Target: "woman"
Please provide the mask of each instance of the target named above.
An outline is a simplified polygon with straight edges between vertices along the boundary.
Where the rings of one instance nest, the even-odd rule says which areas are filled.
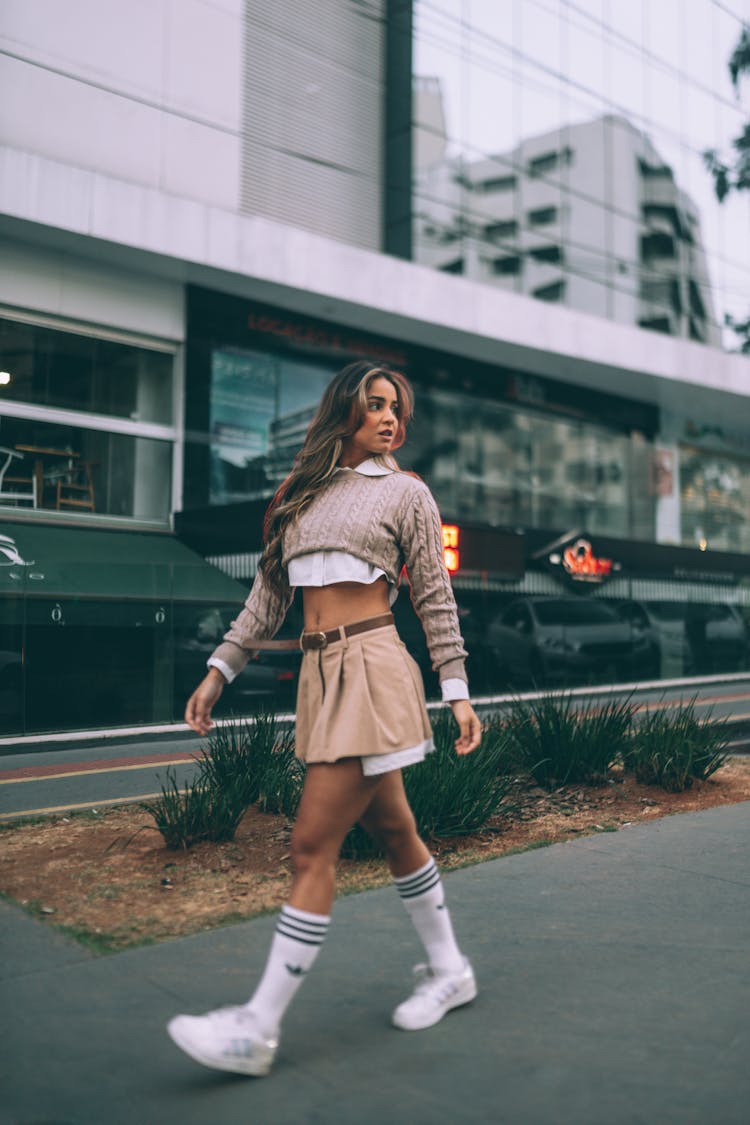
[[[258,573],[243,610],[209,660],[209,672],[187,703],[186,721],[201,736],[211,730],[211,712],[225,686],[280,627],[297,586],[303,589],[304,625],[296,723],[296,753],[308,764],[291,846],[294,876],[290,902],[282,908],[263,977],[249,1002],[196,1017],[178,1016],[169,1023],[170,1036],[191,1058],[210,1067],[258,1076],[268,1074],[276,1051],[282,1017],[324,942],[335,892],[335,867],[344,837],[357,821],[382,844],[398,891],[428,955],[413,994],[392,1013],[395,1026],[413,1031],[436,1024],[448,1010],[473,1000],[477,990],[472,969],[456,942],[436,865],[417,833],[403,787],[401,768],[422,759],[433,747],[420,672],[397,635],[390,610],[404,563],[433,663],[460,729],[455,751],[467,755],[479,745],[482,729],[468,698],[463,647],[451,585],[443,560],[440,518],[433,498],[421,480],[399,470],[391,452],[402,445],[414,402],[411,387],[402,375],[363,361],[347,366],[328,386],[292,471],[273,499],[264,526],[265,545]]]

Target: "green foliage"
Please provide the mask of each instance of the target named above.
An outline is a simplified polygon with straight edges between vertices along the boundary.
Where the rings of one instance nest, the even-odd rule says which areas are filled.
[[[482,828],[496,812],[512,786],[515,763],[514,748],[504,726],[494,722],[484,730],[481,747],[470,755],[458,756],[453,745],[459,731],[450,709],[446,708],[432,721],[435,750],[422,762],[404,774],[406,794],[415,817],[420,835],[430,838],[468,835]]]
[[[246,807],[237,803],[214,786],[208,779],[200,775],[192,783],[186,783],[182,793],[178,788],[174,771],[170,767],[167,771],[166,780],[161,786],[161,796],[151,801],[143,802],[140,807],[152,815],[168,849],[188,848],[204,840],[219,842],[232,839]]]
[[[647,712],[634,728],[631,747],[624,757],[625,768],[635,773],[638,782],[650,785],[657,785],[671,792],[678,792],[690,787],[694,779],[705,780],[726,762],[729,739],[728,726],[726,720],[714,720],[710,712],[703,721],[695,715],[695,698],[688,703],[666,709]]]
[[[458,728],[451,711],[446,708],[432,722],[435,748],[423,762],[409,768],[403,776],[408,801],[414,814],[419,834],[425,839],[468,835],[481,829],[497,811],[512,787],[517,764],[515,748],[503,725],[494,720],[485,728],[481,747],[469,756],[457,756],[454,746]],[[346,857],[360,859],[382,854],[382,848],[357,824],[348,835],[341,853]]]
[[[303,772],[293,753],[293,733],[279,732],[274,712],[260,710],[252,721],[233,721],[215,729],[209,738],[207,750],[201,750],[196,779],[179,791],[173,771],[169,770],[159,798],[141,805],[153,816],[168,848],[187,848],[202,840],[224,841],[233,839],[242,816],[250,805],[256,803],[265,811],[294,815],[301,791]]]
[[[570,695],[558,696],[546,695],[534,700],[515,700],[508,721],[508,732],[516,744],[521,760],[539,785],[549,789],[568,784],[601,784],[606,781],[609,767],[625,751],[634,710],[630,700],[597,706],[591,703],[576,707]]]
[[[208,750],[202,752],[199,767],[202,775],[217,789],[229,795],[244,809],[257,802],[263,811],[284,813],[289,816],[294,816],[299,799],[303,777],[303,768],[294,756],[294,738],[292,730],[280,731],[274,711],[260,708],[250,721],[235,720],[213,731],[208,742]]]

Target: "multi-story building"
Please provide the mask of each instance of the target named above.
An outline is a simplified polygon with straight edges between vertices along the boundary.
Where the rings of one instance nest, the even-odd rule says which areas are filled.
[[[261,513],[289,465],[322,390],[335,369],[364,355],[405,369],[417,388],[418,412],[402,461],[426,477],[458,539],[454,579],[480,688],[496,687],[487,630],[512,597],[567,589],[599,557],[610,584],[575,586],[598,598],[728,609],[738,637],[750,592],[746,555],[750,542],[750,362],[717,346],[715,321],[738,306],[750,263],[748,224],[732,198],[720,209],[694,169],[697,151],[728,144],[744,110],[726,85],[702,81],[706,17],[715,22],[713,43],[730,46],[738,26],[720,6],[697,0],[686,42],[696,57],[675,62],[667,33],[635,47],[620,10],[585,30],[594,48],[584,51],[580,11],[535,0],[514,1],[511,31],[484,5],[462,20],[451,4],[374,0],[261,3],[257,0],[111,0],[105,4],[29,0],[4,6],[0,42],[0,726],[12,740],[42,731],[171,724],[258,564]],[[420,263],[427,201],[411,160],[463,169],[462,203],[443,197],[433,225],[455,221],[464,231],[450,253],[491,261],[458,276]],[[591,214],[550,196],[551,168],[529,175],[529,162],[552,151],[561,184],[591,161]],[[295,668],[264,659],[226,696],[232,709],[293,683]],[[525,168],[510,212],[499,207],[503,189],[484,190],[499,154]],[[440,102],[443,126],[428,137],[412,110],[414,80]],[[616,127],[622,145],[613,174],[587,135]],[[691,113],[663,89],[663,75],[678,73]],[[535,300],[529,293],[565,284],[565,300]],[[519,223],[475,238],[475,219],[486,211],[485,225]],[[566,143],[552,150],[538,145],[567,124]],[[624,104],[624,91],[651,91],[640,104]],[[396,602],[411,639],[407,597]],[[622,82],[626,58],[641,77]],[[678,670],[700,666],[695,652]],[[595,74],[596,50],[609,61]]]
[[[622,117],[609,116],[526,139],[511,152],[468,162],[461,156],[431,160],[429,151],[417,150],[425,165],[417,167],[416,188],[421,207],[415,219],[415,259],[431,267],[592,314],[717,346],[721,344],[697,209],[647,137]],[[434,82],[416,86],[416,99],[428,99],[418,118],[436,115]],[[437,124],[426,136],[439,137]]]

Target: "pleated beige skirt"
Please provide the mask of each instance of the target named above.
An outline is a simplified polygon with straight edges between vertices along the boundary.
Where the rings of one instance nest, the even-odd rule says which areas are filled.
[[[414,747],[432,738],[421,673],[392,624],[331,643],[324,649],[307,651],[303,657],[298,687],[296,718],[296,755],[306,763],[331,762],[347,757],[365,757],[388,754]]]

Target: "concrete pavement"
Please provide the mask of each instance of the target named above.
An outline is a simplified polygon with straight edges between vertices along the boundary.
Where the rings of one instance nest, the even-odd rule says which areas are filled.
[[[383,889],[339,900],[327,944],[287,1018],[276,1067],[269,1079],[245,1079],[203,1069],[179,1053],[164,1034],[164,1022],[177,1011],[199,1011],[246,997],[263,963],[275,920],[269,917],[107,957],[96,957],[7,904],[2,904],[2,1121],[19,1125],[245,1125],[380,1125],[384,1120],[399,1125],[709,1125],[746,1125],[750,1103],[750,803],[666,819],[489,862],[446,875],[446,885],[459,939],[474,961],[480,986],[479,999],[424,1033],[403,1033],[389,1027],[389,1011],[409,991],[409,965],[421,957],[417,942],[393,890]]]

